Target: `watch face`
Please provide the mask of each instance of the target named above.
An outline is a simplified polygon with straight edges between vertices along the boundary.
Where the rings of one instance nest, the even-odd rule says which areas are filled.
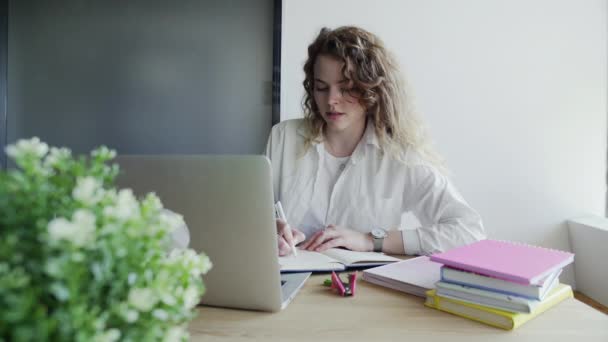
[[[387,235],[385,231],[382,229],[376,228],[372,230],[371,233],[374,238],[383,238]]]

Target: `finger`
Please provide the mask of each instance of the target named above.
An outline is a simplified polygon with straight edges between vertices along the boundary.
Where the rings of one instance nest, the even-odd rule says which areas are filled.
[[[300,230],[293,228],[292,231],[294,235],[294,244],[296,245],[305,240],[306,238],[305,234],[300,231]]]
[[[331,239],[322,244],[315,249],[315,251],[321,252],[331,248],[340,247],[344,247],[345,243],[345,239],[341,237],[336,237],[338,238]]]
[[[291,249],[290,247],[285,240],[281,237],[279,237],[278,240],[278,246],[279,256],[285,256],[291,253]]]
[[[314,233],[309,239],[303,242],[300,246],[301,249],[306,249],[307,247],[316,236],[318,234]]]
[[[295,246],[295,243],[293,233],[291,228],[287,223],[283,231],[283,237],[289,245],[291,249],[291,246]]]
[[[321,232],[321,234],[308,246],[307,250],[316,250],[316,248],[328,240],[332,239],[336,237],[335,232],[336,231],[329,230],[325,230]]]
[[[315,240],[311,241],[308,247],[309,250],[316,250],[316,248],[320,245],[331,239],[333,239],[341,235],[341,233],[337,230],[335,225],[331,224],[318,232],[319,235],[323,235],[321,236],[323,237],[317,236],[316,242]]]
[[[277,232],[281,237],[282,235],[286,225],[287,225],[286,221],[282,220],[277,218],[276,220],[276,224]]]
[[[312,243],[316,240],[319,235],[322,234],[322,231],[318,231],[312,235],[311,238],[304,242],[301,247],[303,249],[308,249],[311,244]]]
[[[281,219],[277,218],[276,220],[277,228],[277,232],[279,236],[285,239],[289,246],[294,246],[294,249],[296,244],[303,240],[303,239],[299,241],[296,241],[294,235],[293,230],[287,222]]]

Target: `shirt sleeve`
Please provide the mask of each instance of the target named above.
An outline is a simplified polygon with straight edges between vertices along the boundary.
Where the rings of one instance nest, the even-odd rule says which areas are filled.
[[[402,235],[406,254],[426,255],[447,250],[459,246],[471,243],[485,238],[485,232],[480,215],[472,208],[468,204],[462,197],[446,176],[430,166],[420,165],[410,168],[408,183],[412,186],[405,189],[404,204],[414,212],[422,225],[414,229],[404,229]]]
[[[266,157],[268,157],[272,162],[272,148],[273,136],[274,126],[269,135],[264,153]]]
[[[272,128],[268,138],[266,147],[265,151],[265,155],[271,162],[272,176],[273,188],[274,196],[275,200],[279,198],[280,180],[280,168],[282,164],[282,157],[281,152],[283,141],[283,135],[278,124],[272,127]]]

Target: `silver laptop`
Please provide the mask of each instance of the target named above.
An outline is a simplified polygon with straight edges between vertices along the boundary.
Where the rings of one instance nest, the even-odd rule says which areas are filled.
[[[196,155],[190,156],[168,155],[137,156],[119,156],[116,160],[122,170],[116,182],[120,188],[131,188],[138,197],[152,191],[159,196],[165,208],[183,215],[190,233],[190,248],[207,253],[213,264],[213,269],[203,277],[206,290],[201,302],[205,305],[267,311],[277,311],[285,308],[305,282],[311,273],[288,274],[280,275],[270,162],[265,156],[242,156]]]

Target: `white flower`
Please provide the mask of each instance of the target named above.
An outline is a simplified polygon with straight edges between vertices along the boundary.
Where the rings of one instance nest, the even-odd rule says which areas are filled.
[[[206,254],[202,253],[200,255],[199,253],[200,263],[200,268],[201,274],[205,274],[211,269],[213,265],[210,259]]]
[[[38,158],[42,158],[48,151],[48,145],[45,143],[40,141],[38,137],[34,137],[28,140],[24,139],[19,140],[16,144],[12,145],[8,145],[6,148],[6,152],[8,156],[14,159],[20,158],[25,155],[33,155]]]
[[[71,150],[67,148],[63,147],[61,148],[51,147],[50,150],[49,154],[45,157],[44,164],[47,167],[52,167],[56,166],[63,161],[69,159],[71,156]]]
[[[188,335],[184,328],[181,326],[175,326],[168,329],[163,340],[163,342],[181,342],[184,338],[188,337]]]
[[[152,192],[147,194],[144,200],[144,201],[152,210],[157,211],[163,209],[163,205],[160,199],[155,193]]]
[[[116,151],[111,149],[109,149],[105,146],[101,146],[91,152],[91,156],[95,157],[100,156],[104,158],[105,159],[112,159],[116,157]]]
[[[122,221],[126,221],[132,218],[140,215],[139,205],[131,189],[121,189],[117,195],[116,200],[115,206],[106,207],[104,210],[104,215],[115,218]]]
[[[166,209],[163,209],[160,214],[159,217],[161,224],[167,226],[169,232],[179,229],[186,226],[185,222],[182,215],[176,213]]]
[[[144,312],[148,312],[155,306],[158,301],[158,299],[152,289],[146,288],[134,288],[129,291],[128,300],[129,304],[140,311]]]
[[[169,317],[168,313],[164,310],[160,309],[154,309],[152,312],[152,316],[162,321],[166,321]]]
[[[73,215],[72,222],[77,228],[76,234],[70,239],[75,245],[80,246],[84,246],[89,244],[94,241],[95,235],[96,223],[95,225],[96,217],[91,211],[83,209],[78,209]]]
[[[197,254],[193,249],[173,249],[167,258],[167,262],[171,264],[179,263],[185,268],[190,270],[190,274],[194,277],[198,277],[203,274],[206,274],[213,266],[211,261],[205,253]]]
[[[164,269],[157,273],[156,278],[156,282],[163,284],[171,281],[171,275],[168,271],[167,269]]]
[[[139,318],[139,314],[138,311],[132,309],[128,309],[124,314],[124,319],[125,317],[126,322],[131,323],[135,322]]]
[[[93,341],[98,342],[114,342],[118,340],[120,338],[121,334],[119,330],[114,328],[106,331],[100,334],[96,335],[93,339]]]
[[[76,246],[80,247],[88,245],[94,241],[95,235],[95,216],[89,210],[79,209],[73,215],[71,222],[63,218],[57,218],[52,220],[47,227],[50,239],[56,241],[65,240],[70,242]]]
[[[188,310],[189,310],[198,304],[200,300],[199,294],[198,290],[194,287],[190,286],[184,291],[183,295],[184,303],[184,307]]]
[[[106,224],[100,228],[100,234],[107,235],[111,235],[117,233],[121,228],[121,227],[115,224],[111,223],[108,223]]]
[[[96,219],[94,214],[90,211],[86,209],[79,209],[74,212],[74,213],[72,217],[73,222],[79,224],[87,225],[93,227],[95,226],[95,221]]]
[[[161,294],[161,301],[165,304],[171,306],[175,305],[177,301],[176,300],[174,296],[169,293],[165,293],[167,292]]]
[[[77,179],[77,183],[75,187],[72,192],[72,196],[77,200],[81,202],[86,205],[90,206],[95,204],[100,201],[103,197],[103,190],[101,182],[93,177],[88,176],[86,177]]]
[[[52,240],[56,241],[61,240],[68,240],[73,236],[76,229],[72,223],[64,218],[56,218],[49,222],[48,226],[48,230],[49,236]]]

